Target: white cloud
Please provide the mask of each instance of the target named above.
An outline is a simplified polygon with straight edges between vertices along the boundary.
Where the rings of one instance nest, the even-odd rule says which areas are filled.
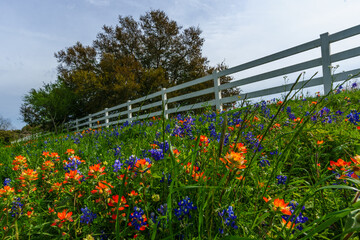
[[[93,5],[98,6],[109,6],[110,4],[110,0],[84,0],[87,2]]]

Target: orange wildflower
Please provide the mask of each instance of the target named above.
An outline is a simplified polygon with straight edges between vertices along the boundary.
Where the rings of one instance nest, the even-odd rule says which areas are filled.
[[[67,173],[65,173],[65,181],[62,183],[67,183],[69,179],[70,180],[74,180],[79,181],[83,176],[84,175],[80,175],[78,172],[78,170],[71,170]]]
[[[338,168],[340,168],[341,171],[345,171],[350,169],[351,162],[347,162],[343,160],[340,158],[336,161],[338,162],[330,161],[330,163],[331,169],[329,166],[328,170],[334,170],[334,171]]]
[[[9,186],[5,186],[1,189],[0,190],[0,197],[4,197],[6,198],[10,196],[15,193],[15,192],[14,188],[13,188]]]
[[[111,188],[113,188],[113,186],[109,183],[104,180],[105,181],[101,181],[97,184],[99,185],[94,187],[96,188],[90,192],[93,194],[97,193],[101,194],[110,195],[111,193]]]
[[[51,161],[45,161],[43,164],[41,169],[44,170],[52,170],[55,166],[55,164]]]
[[[70,155],[76,154],[74,153],[76,152],[72,149],[66,149],[68,150],[64,153]]]
[[[291,215],[292,214],[290,210],[290,206],[289,208],[288,205],[290,203],[285,203],[283,199],[275,199],[273,203],[274,207],[273,208],[275,211],[280,210],[283,214],[287,215]]]
[[[317,143],[319,145],[323,144],[325,142],[322,140],[318,140]]]
[[[89,167],[89,171],[88,174],[89,176],[93,176],[94,178],[95,179],[102,175],[103,175],[107,174],[105,172],[104,174],[105,166],[103,167],[99,166],[101,165],[100,163]]]
[[[231,152],[226,154],[225,159],[221,158],[220,159],[222,162],[226,164],[232,168],[235,168],[242,169],[246,168],[245,164],[247,161],[243,155],[242,153],[239,153],[232,151]]]
[[[67,212],[67,209],[65,209],[61,212],[59,212],[57,213],[58,219],[56,219],[54,223],[50,226],[56,226],[59,221],[61,223],[57,225],[59,226],[57,227],[61,228],[62,227],[64,222],[69,221],[69,222],[73,222],[73,220],[71,216],[72,216],[72,212]]]
[[[27,162],[26,157],[24,157],[20,155],[18,156],[16,156],[15,159],[14,159],[12,164],[14,165],[13,170],[16,171],[20,169],[20,168],[23,169],[28,167],[28,166]]]
[[[32,169],[28,169],[24,170],[21,174],[19,178],[22,182],[31,181],[37,180],[38,178],[38,174]]]

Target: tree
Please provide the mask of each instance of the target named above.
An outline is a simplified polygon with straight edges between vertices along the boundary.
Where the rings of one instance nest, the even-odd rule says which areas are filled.
[[[8,129],[12,128],[11,121],[9,119],[5,118],[0,115],[0,130],[10,130]]]
[[[216,69],[223,69],[227,67],[224,63],[214,67],[208,66],[208,59],[202,55],[202,47],[205,39],[201,37],[202,31],[197,27],[191,27],[184,29],[171,19],[162,10],[153,10],[142,15],[137,22],[130,16],[125,17],[119,16],[118,24],[114,27],[105,25],[91,46],[85,46],[78,42],[74,45],[54,54],[59,63],[58,68],[58,73],[62,83],[74,93],[80,97],[78,101],[82,103],[82,108],[76,113],[78,117],[120,104],[130,100],[145,96],[156,91],[199,78],[211,73]],[[182,102],[186,104],[209,100],[211,96],[204,96]],[[199,90],[212,86],[212,82],[192,86],[192,90]],[[221,78],[222,83],[229,82],[232,78]],[[223,91],[223,96],[227,96],[235,91]],[[183,90],[173,94],[175,96],[183,93]]]
[[[77,96],[70,91],[64,84],[59,81],[55,83],[44,84],[43,87],[38,90],[32,89],[30,91],[24,98],[24,102],[20,108],[20,112],[24,121],[32,127],[40,125],[46,129],[58,131],[58,127],[63,124],[67,121],[73,119],[74,112],[76,112],[77,102]]]

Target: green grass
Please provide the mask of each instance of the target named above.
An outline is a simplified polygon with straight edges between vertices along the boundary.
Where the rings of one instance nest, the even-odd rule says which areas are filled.
[[[292,93],[279,103],[279,100],[249,105],[223,113],[214,113],[209,109],[202,114],[192,116],[183,114],[168,120],[158,119],[101,129],[95,128],[76,133],[69,133],[2,147],[0,153],[0,180],[11,179],[9,188],[0,183],[0,239],[107,239],[127,239],[135,236],[139,239],[332,239],[351,238],[359,229],[358,181],[360,162],[356,161],[360,151],[359,109],[360,103],[359,90],[354,89],[327,96],[303,99],[291,99]],[[87,224],[82,221],[85,206],[97,216]],[[122,164],[118,171],[113,171],[117,159]],[[80,161],[75,170],[74,155]],[[55,152],[59,156],[44,156]],[[65,153],[71,148],[75,153]],[[100,164],[97,169],[93,168],[95,164]]]

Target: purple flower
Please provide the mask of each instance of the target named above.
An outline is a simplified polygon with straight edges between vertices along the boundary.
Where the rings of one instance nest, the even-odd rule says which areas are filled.
[[[81,210],[83,214],[80,218],[80,222],[83,223],[89,224],[93,222],[93,221],[97,216],[96,214],[92,212],[86,207],[85,208],[81,208]]]

